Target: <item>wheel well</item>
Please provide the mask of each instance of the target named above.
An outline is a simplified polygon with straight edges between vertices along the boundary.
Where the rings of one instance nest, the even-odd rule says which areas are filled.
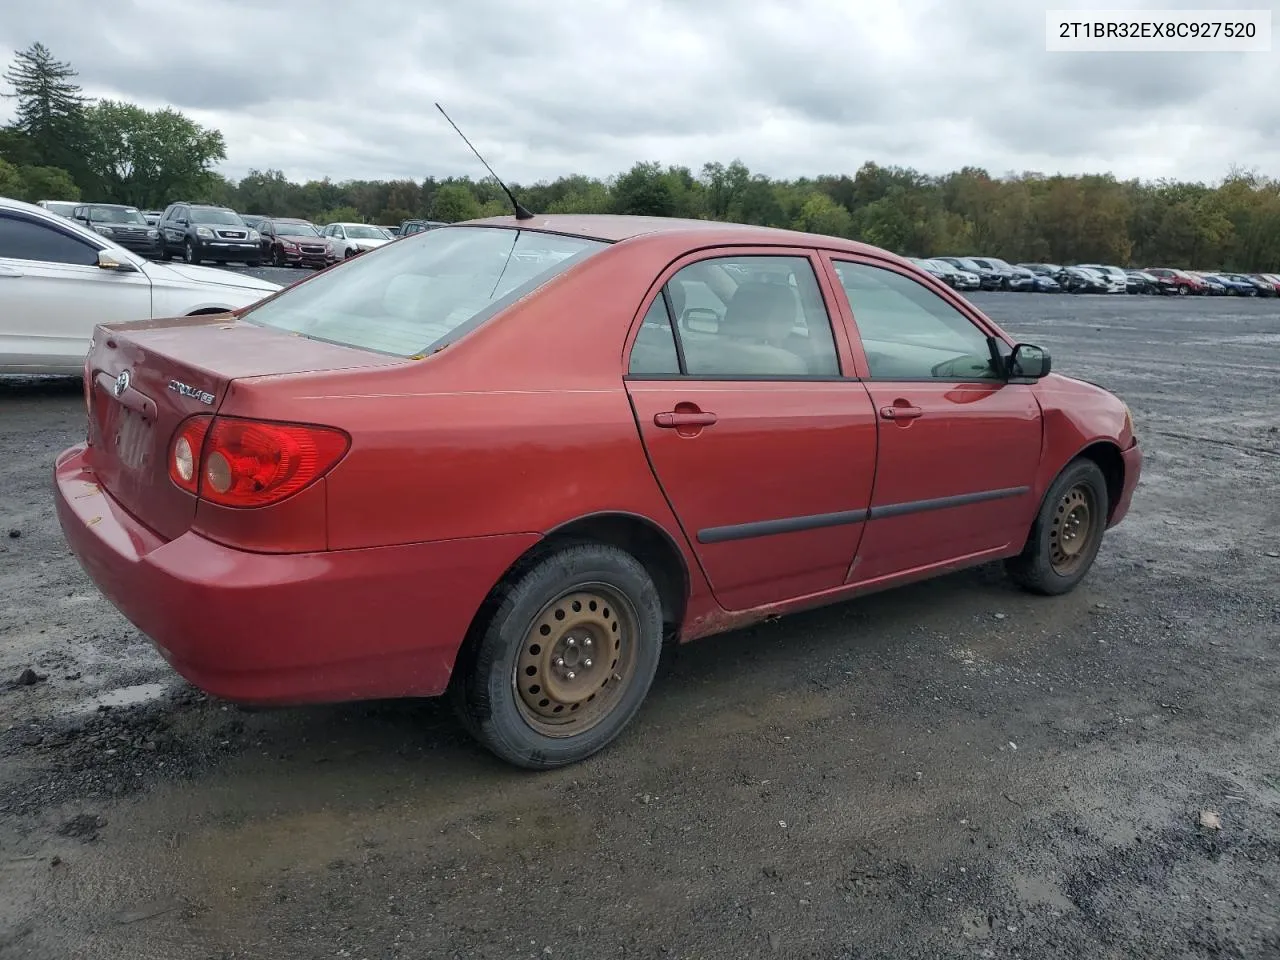
[[[565,546],[586,541],[611,545],[632,555],[643,565],[655,583],[662,606],[665,639],[674,636],[683,620],[689,591],[688,571],[678,547],[662,529],[650,521],[633,514],[596,514],[576,519],[554,529],[513,563],[494,586],[472,619],[454,665],[452,683],[465,675],[474,656],[479,638],[493,613],[501,603],[507,585],[549,554]]]
[[[1124,462],[1119,449],[1114,443],[1107,441],[1099,441],[1084,449],[1079,456],[1093,461],[1101,470],[1106,482],[1108,498],[1108,519],[1122,495],[1125,477]]]
[[[231,312],[231,308],[211,307],[194,310],[186,316],[217,315]]]
[[[663,609],[664,633],[669,635],[679,628],[684,616],[689,589],[688,572],[682,555],[668,534],[655,524],[638,516],[627,514],[596,514],[572,521],[553,530],[537,549],[544,551],[572,542],[589,541],[611,545],[632,555],[645,567],[658,590]]]

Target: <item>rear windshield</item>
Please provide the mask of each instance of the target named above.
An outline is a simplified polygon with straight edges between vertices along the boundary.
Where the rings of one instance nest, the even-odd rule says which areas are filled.
[[[448,344],[567,269],[608,245],[599,241],[524,230],[478,227],[454,227],[428,231],[363,255],[297,285],[243,315],[247,321],[317,339],[403,357],[423,355]]]

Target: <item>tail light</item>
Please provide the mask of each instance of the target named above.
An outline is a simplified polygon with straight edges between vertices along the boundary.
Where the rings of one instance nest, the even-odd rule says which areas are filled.
[[[212,421],[212,416],[197,416],[184,421],[175,435],[169,460],[169,472],[171,480],[181,488],[193,494],[198,493],[200,477],[200,465],[204,439]]]
[[[286,499],[314,482],[331,469],[347,452],[350,442],[347,434],[334,428],[227,417],[198,416],[183,422],[170,446],[169,471],[172,482],[210,502],[224,506],[242,508],[266,506]]]

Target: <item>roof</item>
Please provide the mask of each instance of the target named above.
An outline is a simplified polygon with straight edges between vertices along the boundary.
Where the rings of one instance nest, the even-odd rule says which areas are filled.
[[[838,237],[760,226],[709,220],[601,214],[565,214],[561,215],[535,215],[532,219],[518,220],[513,216],[495,217],[466,221],[466,225],[488,225],[523,228],[553,232],[610,242],[616,242],[653,234],[700,233],[719,240],[729,235],[735,243],[746,243],[803,245],[879,254],[884,252],[875,247]]]

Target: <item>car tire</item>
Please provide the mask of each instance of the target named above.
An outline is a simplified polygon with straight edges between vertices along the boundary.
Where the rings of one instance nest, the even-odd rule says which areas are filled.
[[[167,244],[163,244],[160,249],[159,256],[160,261],[166,263],[172,261],[172,254]]]
[[[280,268],[285,266],[282,253],[279,247],[273,247],[271,255],[271,263],[273,267]]]
[[[1176,288],[1178,296],[1185,296],[1189,294],[1189,288],[1185,286],[1179,286]]]
[[[1022,552],[1006,561],[1006,570],[1013,581],[1030,592],[1051,596],[1064,594],[1074,589],[1089,571],[1100,548],[1110,507],[1106,481],[1101,469],[1092,460],[1077,458],[1067,465],[1050,487],[1038,512]]]
[[[496,587],[455,669],[451,692],[454,706],[464,727],[488,750],[513,765],[528,769],[549,769],[579,762],[612,742],[637,712],[651,685],[661,653],[664,621],[658,591],[645,568],[632,555],[609,545],[586,543],[564,547],[532,563]]]
[[[254,259],[245,261],[245,266],[251,269],[256,268],[262,267],[262,263],[261,259]]]
[[[188,238],[184,244],[184,262],[191,265],[200,265],[201,259],[197,253],[193,242]]]

